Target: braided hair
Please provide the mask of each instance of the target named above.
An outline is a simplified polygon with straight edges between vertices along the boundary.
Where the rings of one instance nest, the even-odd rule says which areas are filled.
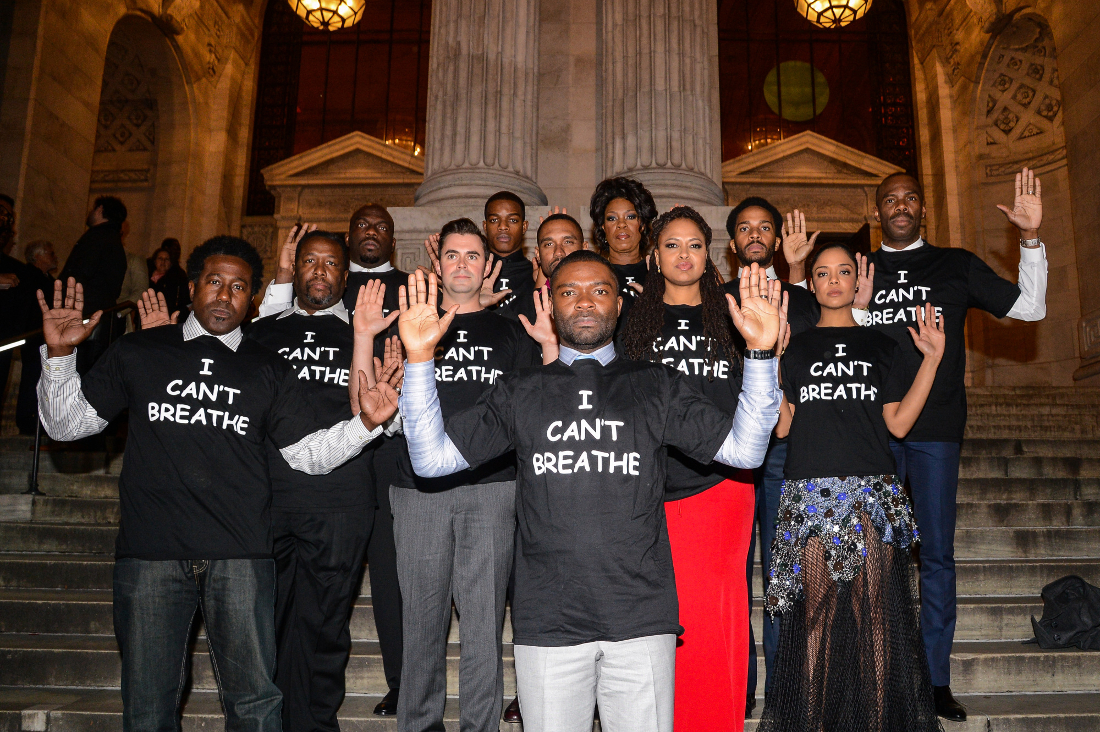
[[[702,304],[703,334],[706,340],[706,356],[712,367],[708,379],[713,380],[718,361],[726,360],[740,368],[741,362],[735,339],[734,328],[718,272],[709,255],[712,232],[704,218],[695,210],[686,206],[678,206],[657,218],[652,227],[652,239],[656,244],[649,256],[648,269],[642,292],[633,304],[622,334],[622,343],[626,356],[633,360],[660,361],[663,355],[660,349],[665,311],[665,278],[657,267],[661,233],[672,221],[683,219],[691,220],[703,234],[708,253],[703,276],[698,282]]]

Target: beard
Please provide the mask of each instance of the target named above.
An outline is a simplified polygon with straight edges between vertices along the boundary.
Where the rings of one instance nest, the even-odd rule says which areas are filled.
[[[304,295],[300,296],[304,300],[313,308],[318,309],[326,309],[334,305],[336,301],[340,299],[337,294],[336,289],[330,286],[328,290],[324,294],[318,295],[313,294],[311,288],[312,283],[307,283],[304,289]]]
[[[765,269],[771,265],[774,259],[775,251],[774,247],[768,249],[763,255],[759,255],[755,258],[750,257],[735,246],[735,252],[737,258],[743,267],[747,267],[754,263],[758,265],[761,269]]]
[[[563,320],[555,319],[559,332],[562,344],[571,347],[582,349],[588,349],[600,346],[610,341],[615,331],[616,319],[611,318],[599,322],[595,329],[573,329],[572,320]]]

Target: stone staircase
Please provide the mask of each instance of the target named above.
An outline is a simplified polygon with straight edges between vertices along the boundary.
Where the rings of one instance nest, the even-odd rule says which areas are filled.
[[[1071,572],[1100,586],[1100,390],[1014,389],[970,391],[970,422],[963,454],[957,545],[960,602],[951,685],[972,714],[966,725],[944,724],[950,730],[1045,732],[1100,730],[1100,652],[1047,651],[1020,642],[1031,637],[1030,615],[1041,615],[1040,587]],[[31,442],[25,438],[0,439],[0,731],[93,732],[121,729],[119,659],[112,633],[111,594],[112,552],[118,514],[117,487],[121,444],[111,439],[71,445],[48,445],[42,456],[40,482],[44,496],[25,496]],[[349,694],[340,715],[345,730],[396,730],[396,723],[370,714],[385,688],[367,587],[352,615],[353,650],[347,673]],[[184,708],[186,730],[218,728],[223,724],[201,626],[194,645],[193,683]],[[454,621],[449,652],[449,695],[457,695],[458,625]],[[506,696],[511,699],[515,688],[509,627],[505,623]],[[457,729],[457,698],[448,706],[448,728]],[[760,607],[752,618],[759,632]]]

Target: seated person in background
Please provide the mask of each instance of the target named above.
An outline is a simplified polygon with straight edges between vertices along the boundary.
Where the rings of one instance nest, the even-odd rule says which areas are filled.
[[[163,247],[155,252],[153,256],[154,268],[149,277],[148,287],[159,293],[163,294],[168,310],[173,313],[181,311],[189,307],[191,303],[188,281],[186,275],[178,264],[178,260],[173,260],[171,251]]]

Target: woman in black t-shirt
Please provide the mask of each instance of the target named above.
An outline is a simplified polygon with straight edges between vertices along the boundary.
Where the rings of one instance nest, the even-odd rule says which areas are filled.
[[[716,463],[702,464],[671,448],[668,455],[665,512],[674,565],[682,635],[676,651],[675,725],[676,729],[741,730],[744,721],[748,646],[748,599],[744,573],[753,518],[754,492],[752,474]],[[656,245],[643,287],[621,332],[620,347],[631,360],[659,361],[686,375],[689,381],[725,411],[735,412],[741,388],[741,366],[735,344],[735,331],[716,269],[708,254],[712,231],[702,216],[689,207],[678,207],[656,219],[652,228]]]
[[[597,185],[590,202],[590,215],[594,224],[595,243],[600,254],[607,258],[619,281],[619,293],[624,299],[619,323],[624,321],[639,294],[638,288],[645,280],[647,273],[645,261],[651,242],[651,227],[657,215],[657,210],[651,194],[640,182],[630,178],[616,177],[603,180]]]
[[[784,394],[777,433],[790,439],[765,609],[784,615],[775,667],[775,684],[767,698],[759,730],[769,732],[793,730],[843,732],[940,730],[912,589],[911,546],[920,539],[908,501],[898,480],[889,437],[903,438],[921,414],[944,351],[943,318],[926,305],[917,329],[908,328],[914,343],[925,357],[909,389],[900,345],[887,335],[857,325],[851,314],[858,276],[854,255],[845,245],[833,244],[820,249],[809,265],[810,285],[822,309],[818,327],[792,338],[780,364]]]

